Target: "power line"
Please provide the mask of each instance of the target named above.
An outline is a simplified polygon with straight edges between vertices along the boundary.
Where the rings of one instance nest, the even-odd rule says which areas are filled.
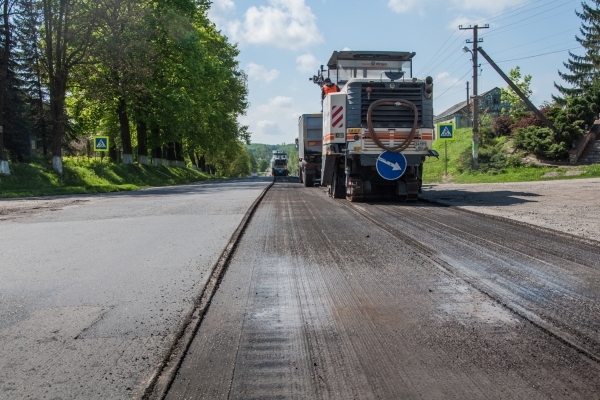
[[[457,80],[454,84],[449,87],[441,94],[437,97],[436,98],[437,100],[440,96],[441,97],[453,87],[461,81],[465,76],[471,72],[469,69],[462,77]]]
[[[513,12],[537,3],[542,3],[540,6],[532,7],[527,10],[523,11],[523,13],[527,13],[538,9],[548,7],[548,6],[562,0],[554,0],[550,1],[542,0],[538,0],[537,2],[526,4],[515,9],[509,12],[503,13],[499,13],[501,14],[497,16],[502,16],[505,14],[509,14]],[[496,19],[494,21],[495,23],[514,17],[516,15],[508,15],[502,18]],[[569,0],[563,4],[559,5],[557,8],[561,6],[566,5],[574,0]],[[486,17],[476,21],[485,21],[491,18],[490,17]]]
[[[510,27],[539,16],[540,15],[545,13],[567,5],[566,3],[539,13],[535,15],[527,17],[513,23],[504,26],[484,36],[482,36],[484,39],[502,33],[506,32],[508,30],[513,30],[511,29],[506,29]],[[545,18],[539,19],[537,22],[545,20],[561,14],[562,13],[553,14]]]
[[[444,46],[452,37],[454,34],[454,33],[458,32],[458,29],[455,29],[452,33],[434,54],[430,59],[422,68],[424,70],[435,58],[439,52]]]
[[[578,47],[574,47],[555,51],[543,53],[535,55],[524,57],[512,59],[497,61],[497,63],[514,61],[532,58],[538,57],[546,55],[554,54],[566,51],[568,51],[578,49],[583,47],[581,46],[576,46]]]
[[[454,74],[455,71],[461,70],[463,69],[465,65],[469,64],[471,61],[472,60],[467,60],[466,62],[461,65],[461,66],[450,72],[447,73],[449,74],[445,76],[439,80],[435,82],[434,83],[438,84]],[[457,58],[460,59],[460,58],[461,57]]]
[[[540,48],[537,48],[536,51],[538,51],[550,49],[558,47],[563,47],[567,45],[572,45],[570,46],[576,45],[576,41],[575,40],[571,40],[571,41],[561,43],[553,44],[553,45]],[[523,53],[517,54],[512,55],[515,57],[523,56],[527,55],[531,53],[531,51]],[[497,55],[496,51],[494,54]]]
[[[497,51],[495,53],[496,55],[505,52],[518,48],[542,41],[558,36],[565,34],[563,33],[571,32],[574,30],[572,29],[568,29],[570,30],[563,31],[553,35],[544,37],[544,38],[529,42],[503,50]]]
[[[453,92],[446,94],[448,95],[436,97],[436,99],[434,100],[438,101],[442,98],[460,93],[464,91],[465,90],[464,88]]]
[[[545,0],[538,0],[531,3],[528,0],[513,6],[481,18],[472,23],[478,23],[486,21],[494,17],[500,17],[511,13],[518,10],[537,3],[542,3],[547,1]],[[559,1],[555,0],[553,1]]]
[[[426,75],[431,75],[432,71],[434,70],[440,65],[446,61],[442,56],[443,55],[449,50],[452,50],[453,48],[454,43],[463,36],[465,32],[463,31],[448,47],[440,56],[440,62],[433,67],[431,67],[429,71]]]

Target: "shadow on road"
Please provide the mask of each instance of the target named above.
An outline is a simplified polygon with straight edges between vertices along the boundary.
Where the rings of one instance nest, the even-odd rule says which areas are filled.
[[[427,200],[441,203],[445,205],[460,206],[509,206],[519,204],[537,202],[534,198],[542,196],[534,193],[519,191],[504,190],[494,191],[484,191],[478,192],[461,189],[451,189],[447,190],[441,189],[430,190],[433,187],[424,185],[422,194],[420,198]]]

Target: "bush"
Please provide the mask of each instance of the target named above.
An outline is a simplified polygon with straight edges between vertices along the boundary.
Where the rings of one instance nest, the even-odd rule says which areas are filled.
[[[492,131],[496,137],[507,136],[511,134],[511,128],[512,122],[510,116],[499,116],[493,120],[492,125]]]
[[[515,143],[516,147],[527,151],[541,158],[547,158],[553,160],[559,160],[567,158],[570,145],[563,141],[557,140],[559,135],[555,134],[555,132],[548,128],[542,128],[535,126],[531,126],[526,128],[518,128],[515,132]]]
[[[515,160],[511,159],[511,164],[505,154],[504,145],[503,141],[491,139],[485,141],[485,143],[482,142],[479,148],[478,163],[478,170],[480,173],[495,174],[503,173],[508,166],[516,164]],[[462,152],[458,158],[458,172],[461,173],[471,170],[472,164],[472,150],[468,148]]]
[[[519,128],[527,128],[531,126],[542,127],[547,127],[534,113],[530,111],[524,115],[524,117],[517,121],[512,125],[511,130],[514,131]],[[549,107],[541,107],[540,111],[544,116],[548,118],[548,113]]]

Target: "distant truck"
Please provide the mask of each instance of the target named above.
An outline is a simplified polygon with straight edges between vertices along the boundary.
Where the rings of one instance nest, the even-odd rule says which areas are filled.
[[[271,165],[271,171],[273,176],[288,176],[289,172],[287,165],[287,155],[284,151],[274,150],[272,154]]]
[[[322,156],[322,146],[323,142],[322,133],[322,122],[323,116],[320,114],[303,114],[299,117],[298,126],[299,131],[296,142],[299,154],[299,177],[301,182],[306,187],[312,187],[317,179],[320,183]]]

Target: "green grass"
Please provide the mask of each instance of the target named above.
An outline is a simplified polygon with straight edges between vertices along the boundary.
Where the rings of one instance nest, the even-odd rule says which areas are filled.
[[[0,176],[0,198],[26,197],[65,194],[103,193],[110,192],[138,190],[143,188],[179,184],[210,179],[210,175],[191,169],[178,167],[130,165],[117,164],[104,160],[101,164],[99,159],[75,158],[63,158],[63,176],[58,175],[52,168],[51,160],[39,158],[27,163],[10,163],[11,176]]]
[[[582,166],[550,166],[528,165],[506,168],[502,171],[482,172],[461,169],[460,158],[465,152],[470,152],[472,144],[472,129],[458,129],[456,133],[456,140],[447,142],[448,165],[447,170],[448,174],[445,173],[445,153],[443,141],[436,141],[433,147],[440,155],[439,159],[428,157],[424,166],[423,179],[424,183],[439,183],[443,182],[462,183],[491,183],[508,182],[535,181],[600,177],[600,165]],[[574,171],[580,171],[580,175],[569,175]]]

